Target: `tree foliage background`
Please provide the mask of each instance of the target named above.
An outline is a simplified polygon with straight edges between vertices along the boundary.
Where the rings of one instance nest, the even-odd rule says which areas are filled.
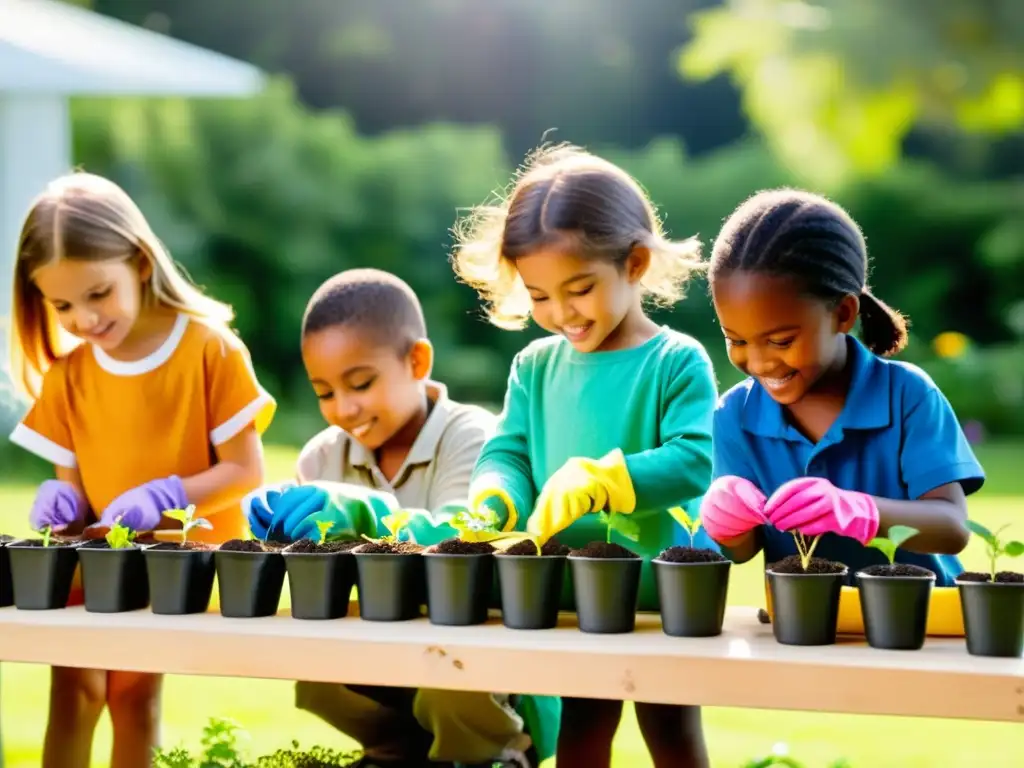
[[[436,373],[459,399],[499,403],[512,355],[537,331],[503,332],[484,324],[473,292],[455,282],[447,259],[457,210],[483,201],[543,137],[583,144],[628,168],[647,186],[675,237],[698,234],[708,250],[724,217],[747,196],[765,187],[792,183],[828,194],[850,210],[869,238],[874,291],[911,316],[913,341],[904,358],[924,365],[942,386],[964,421],[976,420],[993,432],[1024,433],[1024,145],[1024,4],[1011,0],[879,0],[792,2],[769,0],[567,0],[555,4],[533,0],[374,0],[217,0],[76,0],[94,10],[253,62],[275,75],[268,92],[250,101],[85,100],[74,103],[76,163],[114,178],[136,196],[155,227],[196,281],[237,307],[237,327],[250,346],[261,377],[283,404],[272,438],[299,442],[320,422],[299,358],[297,333],[304,304],[321,280],[347,267],[373,265],[407,278],[423,299],[437,355]],[[714,356],[722,388],[739,379],[728,365],[704,285],[695,285],[686,301],[658,318],[701,339]],[[963,355],[942,358],[932,340],[950,330],[970,338]]]

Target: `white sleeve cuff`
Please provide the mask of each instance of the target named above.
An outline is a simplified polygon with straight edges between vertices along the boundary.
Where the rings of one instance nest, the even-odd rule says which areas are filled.
[[[71,469],[77,468],[77,461],[73,452],[61,446],[28,427],[23,423],[19,423],[12,432],[9,438],[11,442],[48,461],[55,465]]]
[[[260,395],[254,400],[237,413],[215,428],[210,433],[210,441],[215,446],[221,445],[236,436],[249,424],[253,422],[262,409],[274,402],[269,394],[261,390]]]

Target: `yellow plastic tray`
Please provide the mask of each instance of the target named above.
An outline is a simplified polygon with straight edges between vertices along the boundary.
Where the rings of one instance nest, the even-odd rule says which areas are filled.
[[[964,626],[958,587],[953,587],[934,587],[931,595],[926,635],[936,637],[964,637]],[[840,634],[864,635],[864,626],[860,602],[860,594],[857,588],[844,586],[841,591],[838,630]],[[768,615],[774,619],[770,593],[766,577],[765,584],[765,594]]]

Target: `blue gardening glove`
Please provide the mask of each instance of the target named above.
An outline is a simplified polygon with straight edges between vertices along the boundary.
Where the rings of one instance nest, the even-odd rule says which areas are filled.
[[[323,492],[324,500],[322,507],[286,528],[284,533],[292,540],[307,539],[320,540],[320,523],[332,523],[325,533],[327,539],[356,539],[364,535],[373,538],[386,530],[381,520],[399,509],[398,501],[392,494],[350,484],[331,482],[315,482],[306,487],[314,487]]]
[[[449,504],[441,507],[434,513],[424,509],[405,509],[411,514],[408,523],[402,538],[416,543],[426,547],[457,536],[459,532],[448,523],[454,515],[466,508],[461,505]]]
[[[288,489],[296,487],[295,482],[287,481],[282,483],[264,485],[247,494],[240,502],[242,512],[253,535],[258,539],[265,540],[269,532],[273,514],[272,508],[277,499]]]

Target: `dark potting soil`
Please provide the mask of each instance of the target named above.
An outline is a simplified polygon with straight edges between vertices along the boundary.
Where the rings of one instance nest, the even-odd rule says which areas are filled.
[[[200,542],[187,542],[183,544],[176,542],[163,542],[149,547],[150,550],[159,551],[211,551],[215,549],[214,545]]]
[[[517,556],[537,556],[537,549],[533,542],[527,540],[523,540],[509,547],[500,554],[505,554]],[[556,539],[552,538],[547,541],[541,548],[541,556],[564,556],[568,555],[570,548],[566,545],[559,543]]]
[[[610,559],[639,558],[639,555],[624,547],[616,543],[612,543],[597,541],[588,544],[582,548],[569,551],[572,556],[580,557]]]
[[[1024,573],[1008,571],[996,572],[995,582],[1011,584],[1018,583],[1024,583]],[[987,573],[973,572],[966,572],[961,574],[957,578],[958,581],[971,582],[988,582],[992,581],[991,574]]]
[[[811,558],[806,572],[798,555],[791,555],[771,565],[770,570],[782,574],[837,574],[842,572],[846,566],[840,563],[819,558]]]
[[[469,542],[463,541],[457,538],[449,538],[431,547],[426,551],[441,554],[464,555],[470,555],[489,554],[494,552],[494,548],[490,543],[484,542]]]
[[[49,548],[59,548],[77,545],[80,542],[72,541],[57,540],[51,539],[49,543]],[[42,539],[33,539],[29,540],[25,540],[18,543],[18,546],[33,547],[42,547],[43,543]]]
[[[658,559],[666,562],[677,563],[698,563],[721,562],[727,559],[719,553],[709,549],[703,548],[695,548],[684,546],[673,546],[662,551]]]
[[[931,577],[935,572],[923,567],[914,565],[897,563],[895,564],[884,564],[871,566],[863,569],[862,572],[870,576],[895,577],[911,576],[912,577]]]
[[[80,547],[82,549],[104,549],[108,550],[112,548],[105,539],[94,539],[82,543]],[[137,549],[139,546],[134,544],[122,549]]]
[[[355,553],[378,554],[413,554],[422,552],[423,546],[410,542],[385,542],[371,541],[364,543],[352,551]]]
[[[332,541],[321,544],[311,539],[302,539],[287,546],[283,551],[287,553],[332,554],[334,553],[345,552],[365,542],[361,541]]]
[[[234,539],[223,543],[219,548],[222,551],[233,551],[259,553],[267,551],[261,543],[257,540],[250,540]]]

